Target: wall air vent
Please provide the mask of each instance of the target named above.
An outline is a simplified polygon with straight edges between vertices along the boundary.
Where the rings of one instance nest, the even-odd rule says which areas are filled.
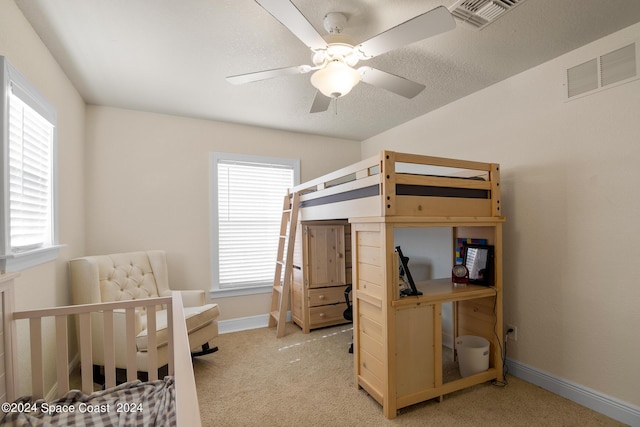
[[[606,86],[615,83],[637,76],[636,57],[636,48],[635,43],[626,46],[611,52],[600,57],[601,81],[601,86]]]
[[[598,66],[596,58],[570,68],[567,71],[567,79],[568,95],[570,98],[596,89],[599,87],[598,82]]]
[[[566,71],[566,98],[570,100],[581,95],[595,92],[613,86],[631,81],[639,78],[638,71],[640,67],[637,43],[632,43],[628,45],[569,68]]]
[[[460,0],[449,9],[452,15],[460,21],[476,29],[480,30],[507,12],[526,0]]]

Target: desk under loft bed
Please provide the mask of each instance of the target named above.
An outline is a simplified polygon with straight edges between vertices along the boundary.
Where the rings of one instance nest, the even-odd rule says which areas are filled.
[[[295,187],[292,191],[300,194],[299,219],[301,226],[333,227],[322,245],[314,244],[305,233],[298,233],[296,248],[298,264],[294,263],[292,311],[294,319],[307,333],[310,328],[345,322],[340,317],[346,303],[342,294],[346,285],[352,284],[355,384],[364,389],[383,406],[384,416],[394,419],[398,409],[477,384],[492,380],[503,381],[502,336],[502,225],[505,219],[501,214],[499,164],[494,164],[382,151],[380,154]],[[450,277],[416,283],[422,295],[401,297],[398,258],[394,244],[394,230],[406,227],[446,227],[452,230],[453,242],[445,248],[448,252],[459,238],[483,239],[495,248],[494,276],[491,286],[471,285],[454,287]],[[486,338],[490,343],[489,370],[469,376],[450,380],[443,376],[442,327],[442,305],[451,302],[453,306],[453,327],[455,336],[474,335]],[[318,299],[317,289],[308,289],[313,274],[322,276],[325,282],[320,284],[322,305],[339,307],[336,312],[319,316],[310,300]],[[451,252],[451,266],[456,255]],[[340,233],[346,237],[341,245]]]

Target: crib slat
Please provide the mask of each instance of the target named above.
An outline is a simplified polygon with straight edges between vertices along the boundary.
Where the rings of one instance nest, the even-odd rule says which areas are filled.
[[[168,342],[168,375],[174,376],[175,361],[174,356],[174,336],[173,307],[173,303],[167,305],[167,320]]]
[[[157,341],[156,314],[156,306],[149,306],[146,311],[147,317],[147,361],[148,381],[154,381],[158,379],[158,372]]]
[[[57,384],[58,382],[57,392],[58,398],[65,394],[65,391],[69,389],[68,338],[68,321],[66,315],[55,316],[56,330],[56,346]]]
[[[30,333],[31,355],[32,379],[32,394],[35,399],[44,398],[43,360],[42,349],[42,331],[41,318],[30,319]]]
[[[89,394],[93,392],[92,342],[91,335],[91,324],[90,313],[80,313],[78,316],[79,325],[80,343],[81,369],[82,387],[82,391]]]
[[[114,343],[115,339],[114,332],[114,315],[113,310],[105,310],[103,313],[104,335],[104,358],[105,364],[104,368],[105,384],[106,388],[114,387],[116,383],[115,354],[115,347]]]
[[[127,381],[133,381],[137,379],[136,352],[136,344],[135,340],[136,336],[135,323],[135,308],[126,308],[126,343],[127,377]]]

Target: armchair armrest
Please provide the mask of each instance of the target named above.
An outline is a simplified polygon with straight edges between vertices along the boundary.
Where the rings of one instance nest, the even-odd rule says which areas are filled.
[[[183,302],[183,307],[197,307],[205,305],[206,303],[205,291],[199,290],[182,290],[174,291],[168,290],[170,291],[162,292],[162,296],[171,296],[171,292],[179,292],[182,298]]]

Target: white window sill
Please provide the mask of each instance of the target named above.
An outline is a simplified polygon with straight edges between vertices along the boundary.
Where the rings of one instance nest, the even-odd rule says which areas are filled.
[[[53,261],[57,259],[60,248],[66,245],[54,245],[47,247],[8,255],[0,256],[0,268],[2,272],[20,272],[44,263]]]
[[[243,288],[221,289],[212,289],[208,295],[212,298],[218,298],[233,297],[238,296],[259,294],[270,293],[272,290],[272,285],[266,285],[262,286],[256,286]]]

